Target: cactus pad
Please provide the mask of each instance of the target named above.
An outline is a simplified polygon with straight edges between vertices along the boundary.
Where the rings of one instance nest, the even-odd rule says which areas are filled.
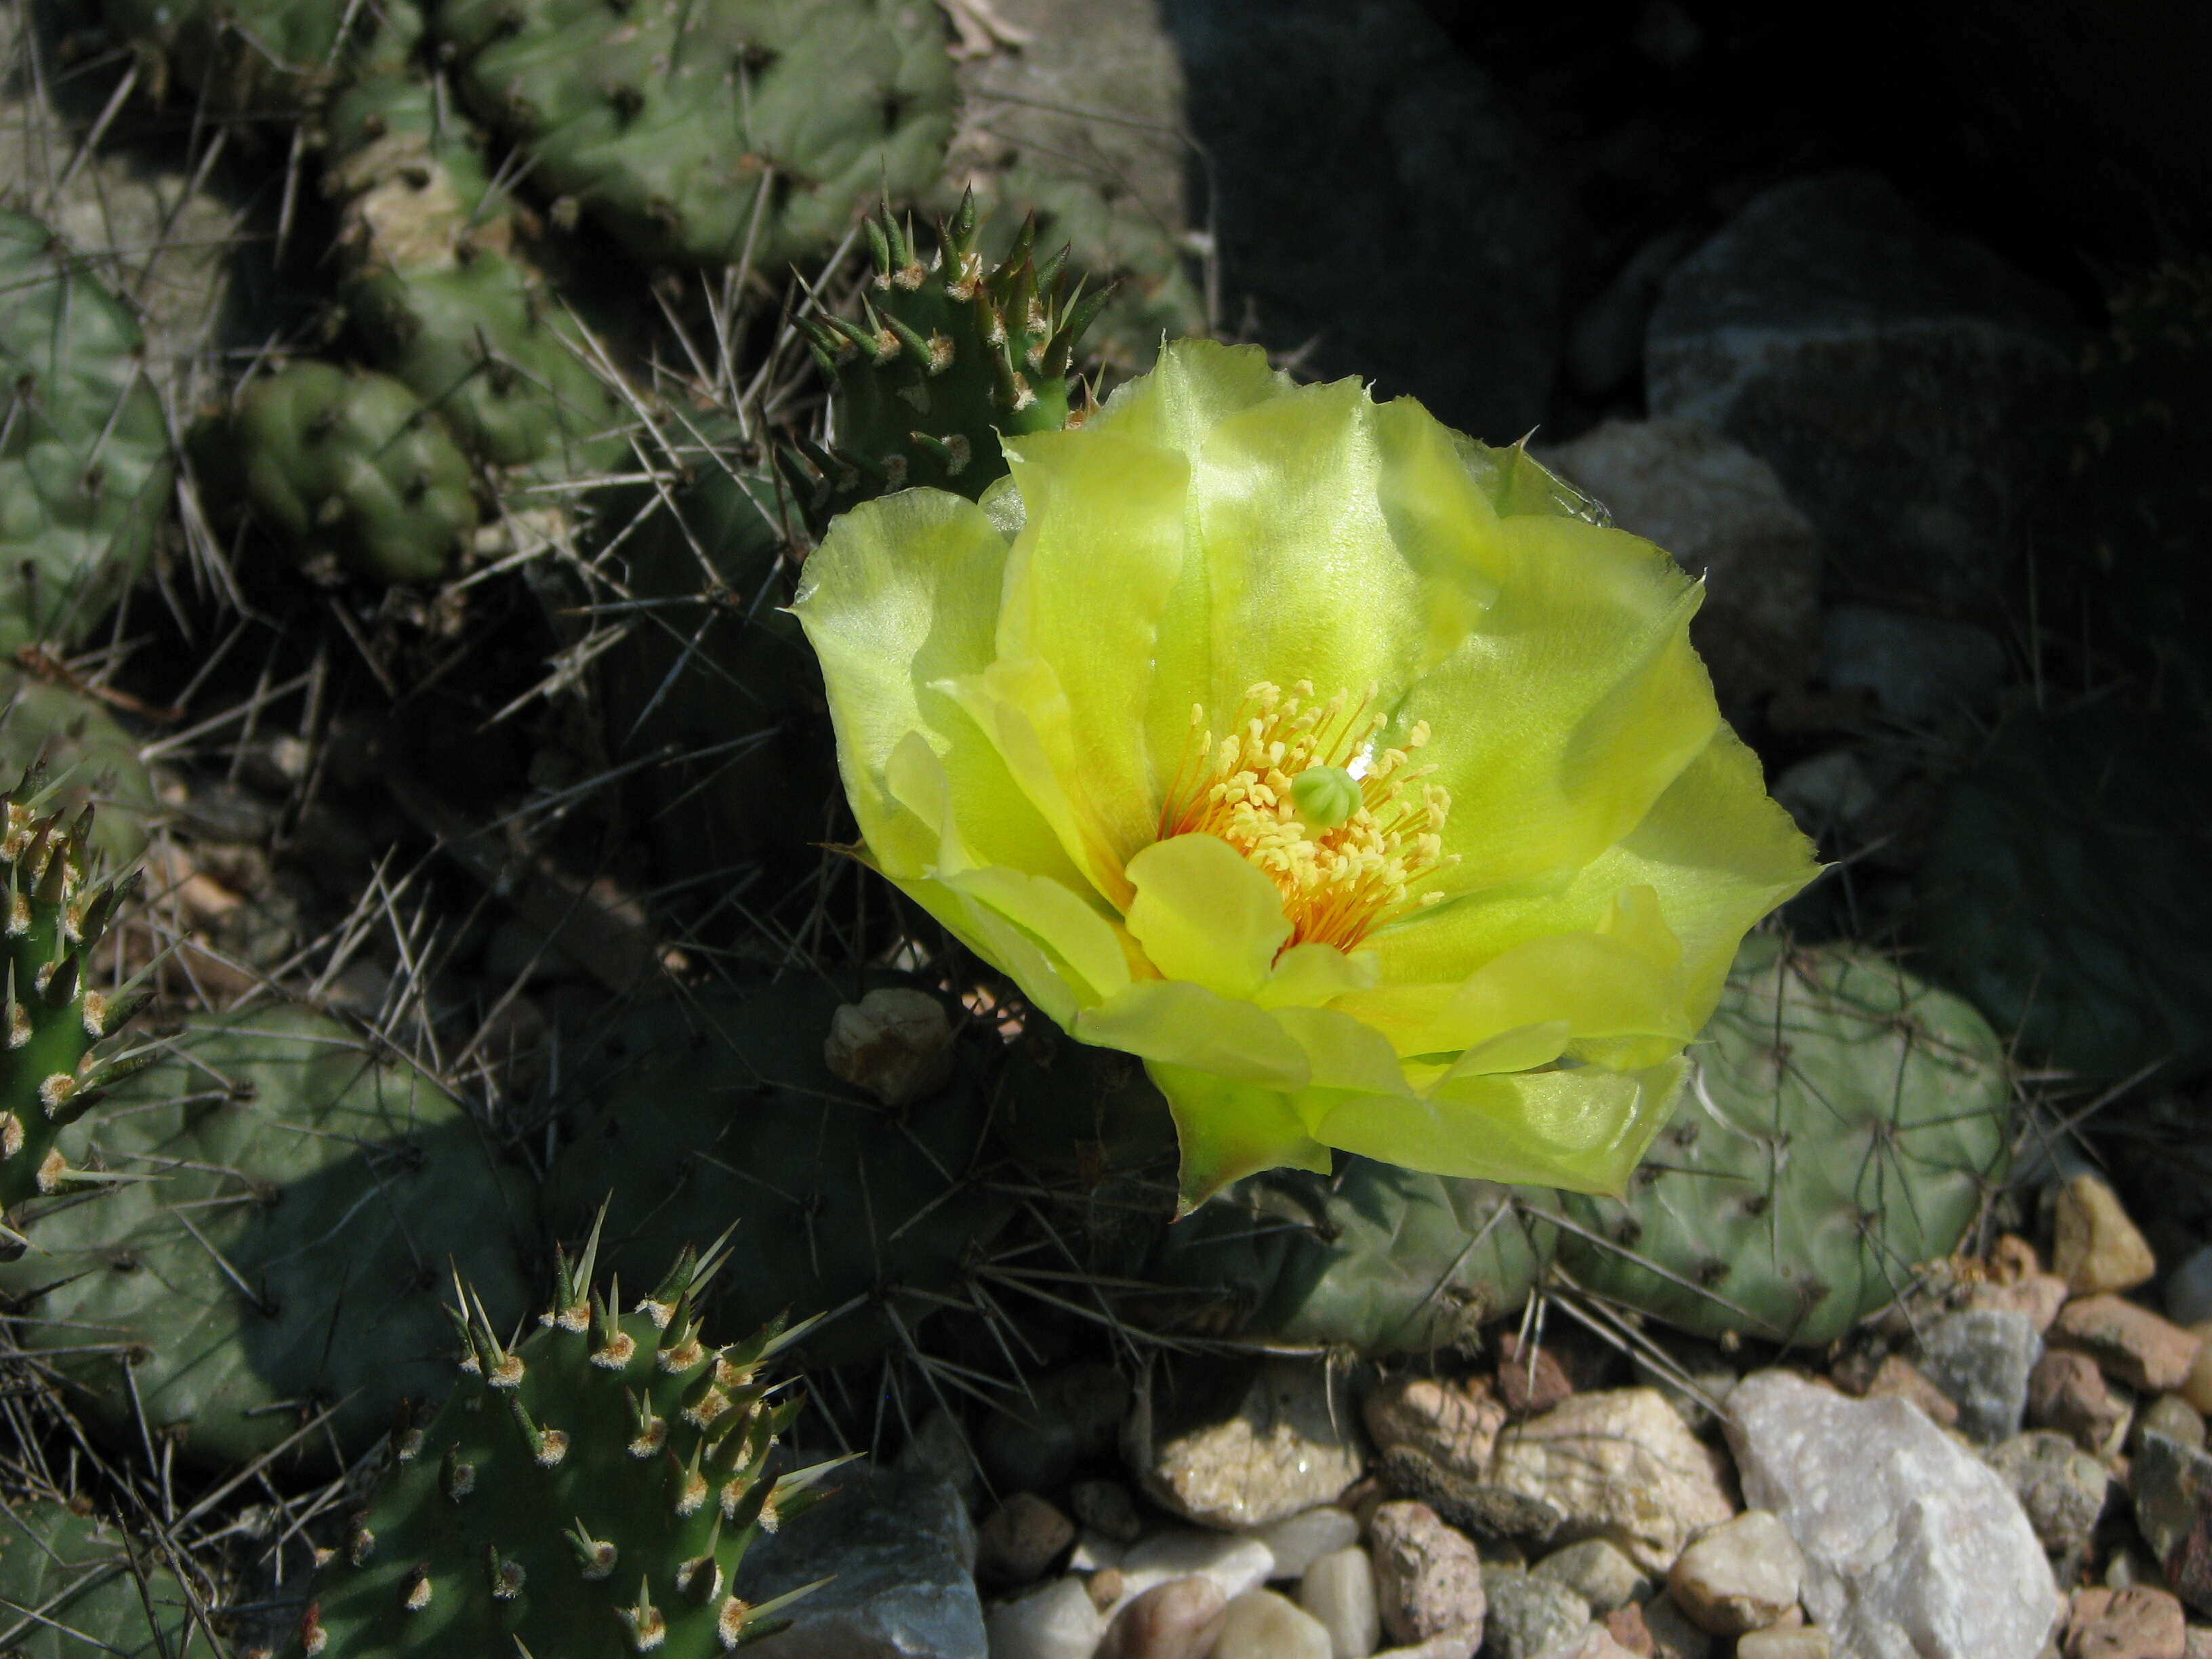
[[[1564,1194],[1560,1261],[1583,1286],[1699,1335],[1736,1334],[1802,1345],[1822,1345],[1891,1301],[1908,1285],[1915,1265],[1951,1254],[2008,1164],[2008,1080],[2001,1045],[1984,1021],[1963,1001],[1913,979],[1893,963],[1846,946],[1792,950],[1765,935],[1746,941],[1716,1014],[1690,1052],[1697,1069],[1624,1201]]]
[[[857,204],[878,191],[908,196],[936,177],[951,129],[954,88],[942,16],[927,0],[720,0],[713,5],[634,5],[616,0],[443,0],[436,27],[459,56],[459,80],[476,109],[526,149],[532,183],[598,219],[641,260],[734,264],[749,251],[756,270],[823,252],[849,229]]]
[[[136,1435],[138,1413],[155,1430],[175,1429],[196,1457],[241,1460],[271,1449],[326,1406],[332,1413],[308,1443],[358,1449],[388,1427],[398,1401],[443,1389],[446,1322],[439,1301],[451,1259],[469,1272],[495,1319],[515,1318],[525,1297],[519,1247],[535,1230],[529,1187],[493,1160],[480,1128],[407,1063],[378,1054],[331,1019],[281,1006],[210,1018],[162,1044],[159,1059],[113,1085],[92,1127],[108,1170],[132,1179],[100,1195],[52,1202],[32,1227],[33,1252],[0,1270],[0,1291],[16,1299],[15,1338],[76,1384],[82,1407]]]
[[[824,1498],[829,1463],[775,1477],[769,1457],[801,1401],[767,1379],[763,1364],[791,1339],[777,1321],[744,1342],[713,1348],[702,1339],[702,1295],[724,1259],[684,1252],[659,1284],[624,1313],[618,1283],[594,1285],[597,1229],[576,1264],[562,1256],[554,1301],[520,1340],[507,1346],[489,1314],[464,1286],[452,1316],[463,1340],[462,1384],[426,1426],[400,1431],[393,1479],[352,1528],[301,1624],[298,1650],[311,1659],[363,1659],[405,1652],[482,1655],[654,1652],[676,1659],[708,1659],[781,1627],[777,1611],[805,1589],[754,1606],[733,1594],[730,1583],[749,1544]]]
[[[136,317],[94,279],[84,264],[39,222],[0,209],[0,653],[47,637],[71,643],[94,625],[148,563],[169,496],[169,445],[160,401],[144,372],[142,335]]]
[[[307,559],[326,552],[351,572],[386,581],[433,581],[444,571],[448,556],[478,522],[468,463],[440,420],[408,386],[386,376],[303,360],[252,383],[240,396],[233,421],[196,443],[205,472],[220,477],[234,462],[242,471],[243,492],[256,513]]]
[[[976,247],[976,213],[972,191],[938,228],[938,251],[926,261],[911,230],[886,213],[867,222],[875,273],[863,293],[861,318],[809,322],[808,335],[822,369],[833,379],[833,449],[805,468],[787,467],[817,532],[836,514],[872,495],[914,485],[943,489],[975,499],[1006,471],[999,438],[1065,427],[1070,416],[1066,381],[1076,343],[1106,299],[1105,292],[1065,294],[1064,254],[1046,258],[1035,252],[1035,222],[1025,223],[1006,258],[988,270]]]
[[[78,1659],[90,1651],[131,1659],[160,1659],[206,1650],[206,1642],[192,1633],[191,1601],[151,1544],[127,1540],[118,1528],[49,1498],[15,1504],[0,1519],[0,1649],[15,1659]]]

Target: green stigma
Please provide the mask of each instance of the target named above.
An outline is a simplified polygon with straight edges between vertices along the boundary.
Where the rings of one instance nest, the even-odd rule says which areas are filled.
[[[1344,769],[1325,765],[1313,765],[1298,773],[1291,781],[1290,791],[1293,805],[1301,821],[1310,830],[1319,831],[1339,828],[1364,804],[1360,784]]]

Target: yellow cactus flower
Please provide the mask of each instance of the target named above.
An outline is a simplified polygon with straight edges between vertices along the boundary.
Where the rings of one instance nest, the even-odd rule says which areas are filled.
[[[1426,1171],[1617,1192],[1662,1124],[1743,933],[1815,873],[1809,846],[1765,793],[1758,761],[1724,724],[1686,629],[1703,590],[1652,544],[1577,515],[1583,503],[1518,450],[1494,451],[1447,429],[1410,398],[1376,404],[1357,381],[1297,387],[1251,349],[1183,341],[1080,428],[1006,441],[1012,476],[976,502],[921,489],[870,502],[840,520],[807,563],[795,610],[822,661],[845,785],[871,861],[1077,1039],[1140,1055],[1176,1117],[1185,1210],[1234,1178],[1279,1164],[1326,1172],[1334,1147]]]

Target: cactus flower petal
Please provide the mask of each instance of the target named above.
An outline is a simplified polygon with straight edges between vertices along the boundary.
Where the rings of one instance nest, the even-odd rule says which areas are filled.
[[[1577,497],[1518,451],[1494,452],[1447,430],[1410,399],[1376,405],[1357,382],[1297,388],[1251,349],[1180,342],[1082,428],[1007,441],[1012,476],[977,505],[928,489],[888,495],[842,518],[809,562],[795,610],[822,658],[845,784],[870,860],[1076,1037],[1141,1056],[1176,1118],[1186,1209],[1238,1176],[1277,1165],[1325,1170],[1333,1147],[1440,1173],[1617,1191],[1660,1126],[1741,934],[1815,873],[1808,844],[1765,793],[1757,760],[1723,724],[1686,629],[1702,589],[1651,544],[1581,518]]]

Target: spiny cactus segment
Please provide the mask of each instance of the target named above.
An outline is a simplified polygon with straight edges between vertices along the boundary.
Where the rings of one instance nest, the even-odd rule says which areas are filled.
[[[0,881],[4,881],[4,1008],[0,1011],[0,1206],[11,1218],[26,1200],[58,1193],[82,1178],[56,1145],[57,1135],[97,1099],[100,1068],[94,1046],[130,1018],[131,1009],[90,985],[92,956],[137,878],[106,875],[93,847],[94,808],[88,804],[73,818],[43,810],[52,790],[35,764],[4,798],[5,825],[0,835]]]
[[[988,270],[977,246],[977,216],[972,191],[951,218],[938,222],[936,252],[926,259],[911,226],[884,210],[866,223],[875,270],[861,296],[861,318],[809,318],[800,324],[820,369],[833,381],[831,444],[803,444],[781,456],[787,476],[817,528],[860,500],[910,486],[939,487],[974,499],[1006,471],[998,438],[1065,428],[1072,417],[1066,383],[1077,343],[1109,297],[1080,280],[1067,290],[1066,251],[1039,256],[1034,216],[1025,222],[1006,258]]]
[[[394,1653],[539,1656],[625,1650],[683,1659],[732,1650],[782,1627],[781,1610],[815,1585],[754,1604],[735,1594],[732,1580],[748,1547],[830,1495],[821,1480],[844,1459],[775,1475],[769,1457],[802,1401],[765,1375],[766,1363],[806,1329],[774,1322],[744,1341],[714,1348],[703,1339],[698,1306],[725,1258],[720,1241],[702,1256],[687,1249],[653,1291],[623,1314],[618,1282],[592,1285],[604,1213],[577,1260],[559,1255],[555,1298],[520,1341],[502,1342],[480,1301],[456,1278],[462,1383],[428,1425],[399,1431],[394,1478],[325,1561],[326,1578],[301,1623],[298,1650],[310,1659],[354,1659]]]

